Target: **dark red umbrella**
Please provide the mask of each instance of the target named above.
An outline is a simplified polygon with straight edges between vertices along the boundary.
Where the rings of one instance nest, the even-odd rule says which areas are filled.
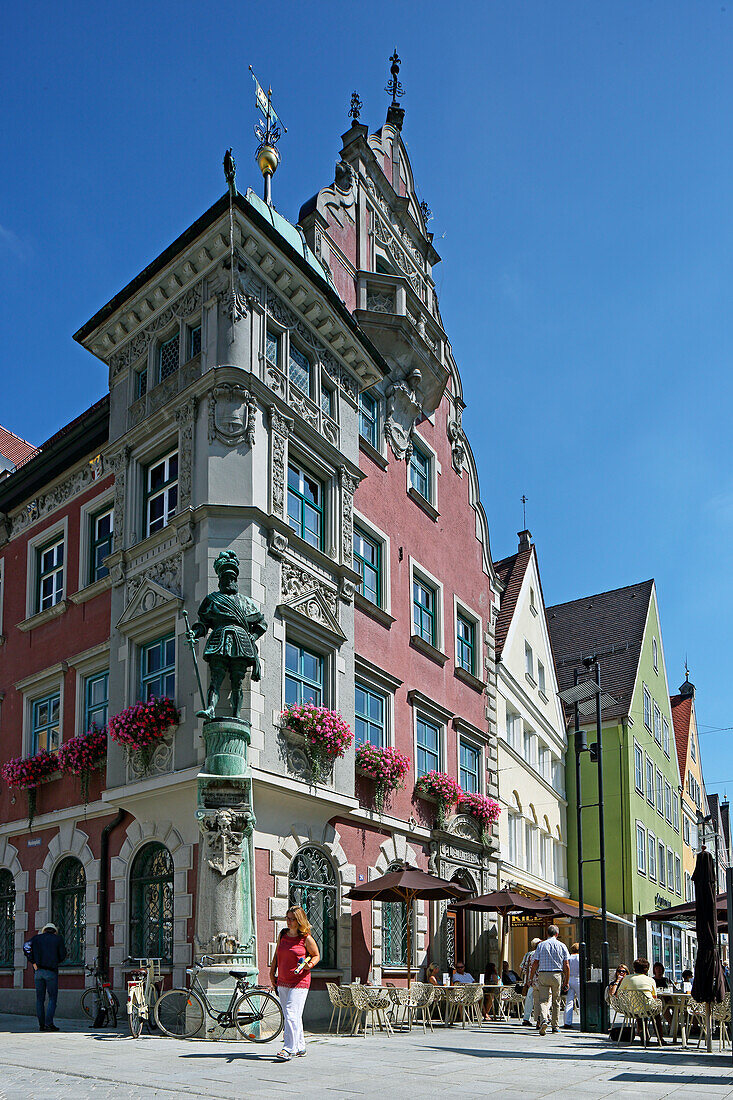
[[[692,999],[707,1005],[707,1034],[708,1050],[712,1050],[710,1017],[712,1004],[722,1002],[725,995],[725,979],[720,960],[717,941],[718,933],[715,866],[711,853],[704,849],[697,856],[696,866],[692,876],[695,887],[696,927],[698,946],[692,989]]]
[[[467,888],[414,868],[406,868],[391,872],[369,882],[352,887],[345,896],[353,900],[372,900],[403,903],[408,907],[407,934],[407,954],[408,988],[411,983],[411,923],[409,919],[410,906],[417,900],[431,900],[462,899],[470,892]]]
[[[533,899],[510,890],[499,890],[488,894],[458,902],[456,907],[473,911],[497,912],[502,916],[502,932],[501,959],[505,958],[506,942],[512,913],[552,915],[554,910],[549,899]]]

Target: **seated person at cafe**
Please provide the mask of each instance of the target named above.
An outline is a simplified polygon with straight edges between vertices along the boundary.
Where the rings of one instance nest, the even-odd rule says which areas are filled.
[[[666,977],[664,964],[660,962],[655,962],[653,965],[653,979],[657,989],[671,989],[671,984],[668,978]]]
[[[624,964],[620,964],[616,969],[614,977],[610,981],[606,991],[605,998],[608,1003],[609,998],[616,995],[623,980],[629,973],[628,967]]]
[[[497,969],[495,963],[489,963],[484,977],[484,984],[497,986],[501,984]],[[483,1019],[488,1020],[495,1015],[494,1008],[494,993],[487,992],[484,998],[483,1007]]]
[[[431,963],[427,968],[426,975],[426,980],[428,984],[435,985],[441,984],[437,981],[437,976],[440,972],[439,966],[435,963]]]
[[[519,982],[519,977],[516,972],[510,969],[509,966],[508,960],[503,960],[502,965],[501,980],[503,985],[514,985]]]
[[[693,970],[687,969],[682,972],[682,992],[691,994],[692,990],[693,976]]]
[[[657,988],[654,979],[649,976],[649,961],[644,958],[638,958],[633,962],[634,974],[623,978],[618,989],[618,993],[631,992],[639,992],[651,1003],[657,999]],[[661,1021],[659,1016],[653,1017],[654,1025],[660,1044],[664,1043],[661,1031]]]
[[[462,961],[458,961],[456,965],[452,980],[452,984],[475,984],[475,980],[473,976],[465,971],[465,963]]]

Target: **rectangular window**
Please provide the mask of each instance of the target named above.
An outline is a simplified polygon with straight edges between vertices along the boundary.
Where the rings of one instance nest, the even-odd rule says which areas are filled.
[[[202,342],[202,333],[201,324],[188,328],[188,360],[192,359],[201,353]]]
[[[530,873],[534,873],[538,863],[537,840],[537,836],[538,832],[537,828],[529,823],[525,823],[525,844],[526,868]]]
[[[526,675],[530,677],[534,682],[534,667],[533,652],[531,647],[525,639],[525,669]]]
[[[321,385],[321,410],[324,415],[332,419],[334,415],[334,393],[332,389],[323,383]]]
[[[367,392],[362,392],[359,397],[359,434],[375,449],[379,450],[379,407],[377,399]]]
[[[683,820],[683,837],[684,843],[690,846],[690,826],[689,819],[685,816]]]
[[[672,798],[673,826],[676,832],[679,832],[679,796],[677,790],[674,790]]]
[[[672,890],[674,882],[674,854],[671,849],[667,849],[667,884],[669,889]]]
[[[696,752],[695,738],[694,733],[691,733],[690,740],[690,752],[691,758],[695,763],[697,759]]]
[[[648,875],[650,879],[656,879],[657,847],[656,837],[649,831],[647,835],[648,845]]]
[[[661,961],[662,957],[662,939],[661,924],[658,922],[651,922],[651,930],[652,950],[651,959],[655,961]]]
[[[323,706],[324,662],[322,657],[301,646],[286,641],[285,670],[285,704],[311,704],[315,706]]]
[[[538,658],[537,665],[537,676],[538,688],[541,693],[546,694],[546,685],[545,668],[541,661]]]
[[[663,720],[663,750],[668,758],[670,757],[670,727],[666,717]]]
[[[672,823],[672,789],[670,783],[665,780],[665,815],[666,819],[671,826]]]
[[[141,650],[141,684],[140,695],[143,702],[153,698],[175,698],[175,636],[171,634],[143,646]]]
[[[162,381],[176,371],[179,366],[179,334],[177,334],[159,346],[158,353],[158,382]]]
[[[634,741],[635,788],[643,797],[644,791],[644,771],[643,752],[638,744]]]
[[[644,827],[637,822],[636,826],[637,848],[637,870],[644,875],[646,871],[646,837]]]
[[[460,746],[460,767],[459,782],[463,790],[468,793],[480,793],[480,766],[481,754],[479,748],[461,741]]]
[[[459,613],[457,617],[456,658],[458,666],[471,675],[475,675],[475,623]]]
[[[679,856],[675,856],[675,893],[679,896],[681,896],[681,861]]]
[[[429,585],[416,577],[413,580],[413,629],[415,634],[431,645],[435,647],[437,634],[436,627],[436,590]]]
[[[146,536],[164,528],[176,513],[178,498],[178,452],[174,451],[147,467],[146,473],[145,494],[145,530]]]
[[[113,509],[109,506],[90,517],[90,553],[89,584],[108,575],[108,570],[102,561],[113,551]]]
[[[654,671],[658,673],[658,647],[656,638],[652,638],[653,658],[653,663]]]
[[[646,686],[644,684],[643,691],[643,710],[644,724],[648,730],[652,731],[652,707],[651,696]]]
[[[291,344],[289,352],[289,376],[291,383],[309,397],[311,393],[311,364],[307,356]]]
[[[382,694],[357,682],[355,686],[355,742],[357,746],[367,742],[379,748],[385,747],[387,742],[386,733],[386,724],[387,702],[386,697]]]
[[[134,397],[136,400],[146,394],[147,390],[147,367],[143,367],[135,372]]]
[[[279,351],[280,345],[280,341],[278,336],[270,330],[267,330],[266,337],[266,358],[269,364],[278,369],[280,365],[280,356]]]
[[[100,727],[106,727],[108,718],[109,672],[105,670],[87,678],[85,682],[85,697],[84,730],[88,731],[93,723]]]
[[[653,762],[646,756],[646,795],[648,803],[653,806],[655,799],[655,791],[654,768]]]
[[[657,744],[661,746],[662,742],[661,717],[661,711],[655,702],[654,704],[654,738]]]
[[[661,887],[666,885],[665,847],[663,843],[658,842],[658,856],[659,876],[658,880]]]
[[[60,694],[58,692],[33,701],[32,708],[31,755],[43,750],[56,751],[59,747]]]
[[[664,782],[663,777],[659,769],[655,769],[656,787],[656,808],[657,812],[663,815],[664,811]]]
[[[520,751],[521,745],[521,735],[522,731],[521,718],[518,713],[514,712],[507,708],[506,719],[507,741],[516,751]]]
[[[62,536],[46,547],[37,551],[37,596],[36,609],[39,613],[51,607],[63,600],[64,580],[64,541]]]
[[[380,543],[367,534],[355,523],[354,528],[354,568],[361,576],[359,591],[367,600],[378,606],[382,606],[381,555],[382,547]]]
[[[288,522],[291,528],[310,545],[323,550],[324,528],[323,497],[323,487],[319,481],[307,473],[299,466],[291,462],[288,467]]]
[[[431,502],[431,457],[418,446],[413,445],[409,466],[409,486],[419,493],[426,501]]]
[[[515,866],[520,866],[522,854],[521,847],[521,819],[517,814],[509,813],[508,818],[509,856],[509,862]]]
[[[417,776],[419,777],[433,770],[437,771],[441,770],[441,747],[440,742],[441,732],[439,726],[418,715],[417,722]]]

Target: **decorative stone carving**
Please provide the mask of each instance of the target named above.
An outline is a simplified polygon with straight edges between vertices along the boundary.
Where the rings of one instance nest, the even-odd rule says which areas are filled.
[[[284,518],[285,512],[286,456],[287,448],[287,443],[293,423],[292,419],[282,415],[276,407],[272,406],[269,411],[271,434],[271,467],[270,476],[272,503],[271,508],[273,513]]]
[[[151,414],[166,406],[177,393],[180,387],[180,379],[177,372],[174,373],[154,387],[147,395],[148,405],[148,409]]]
[[[472,816],[463,814],[454,816],[450,821],[448,825],[447,830],[451,835],[478,843],[481,841],[481,830],[480,826]]]
[[[173,730],[171,733],[163,736],[158,742],[151,756],[146,758],[145,754],[134,752],[127,752],[127,781],[131,782],[169,773],[173,770]]]
[[[447,434],[451,446],[453,466],[457,473],[461,473],[465,460],[466,450],[465,437],[460,423],[449,419],[447,426]]]
[[[296,332],[301,339],[319,358],[322,367],[337,386],[355,402],[358,395],[356,383],[347,370],[340,366],[335,358],[313,334],[306,324],[300,320],[292,310],[272,291],[267,288],[265,309],[278,324],[292,332]],[[276,383],[278,379],[268,373],[268,383],[276,392],[280,392]]]
[[[268,550],[273,557],[281,559],[288,546],[288,540],[287,536],[276,530],[270,530],[268,538]]]
[[[303,597],[318,594],[336,620],[337,614],[337,602],[336,593],[325,585],[316,577],[291,562],[285,562],[282,567],[281,580],[282,601],[291,604]],[[308,615],[317,619],[318,614]],[[303,612],[308,614],[308,610]]]
[[[353,560],[353,498],[357,483],[351,476],[345,466],[340,466],[341,492],[341,560],[346,564],[351,565]]]
[[[354,583],[344,577],[340,584],[339,595],[342,601],[346,603],[352,603],[354,596]]]
[[[186,318],[201,308],[203,282],[200,281],[178,297],[174,302],[170,304],[144,329],[135,334],[127,344],[109,358],[108,363],[113,378],[147,352],[148,345],[158,332],[165,328],[176,318]]]
[[[194,524],[191,522],[181,524],[181,525],[176,528],[176,535],[178,543],[182,548],[186,548],[192,544],[194,533]]]
[[[120,451],[110,459],[110,464],[114,474],[114,519],[115,545],[118,550],[125,546],[125,514],[126,492],[126,479],[130,450],[129,446],[123,446]]]
[[[384,427],[385,435],[396,458],[409,460],[412,452],[412,435],[417,421],[423,413],[418,390],[422,375],[418,369],[413,369],[406,378],[388,387],[386,392],[387,400],[387,414]]]
[[[253,395],[240,384],[223,383],[214,387],[209,399],[209,412],[208,433],[209,443],[217,439],[228,446],[235,446],[245,441],[250,448],[254,445],[256,425],[256,401]]]
[[[338,190],[344,193],[348,193],[352,189],[354,178],[354,172],[352,166],[347,162],[342,159],[336,164],[335,175],[335,185]]]
[[[144,583],[150,581],[167,590],[170,594],[180,597],[182,593],[182,554],[177,554],[146,565],[144,571],[130,578],[128,582],[127,598],[129,602],[133,600]]]
[[[88,462],[80,469],[59,483],[47,492],[29,502],[21,512],[10,521],[10,538],[15,537],[33,523],[60,508],[93,484],[95,479],[92,464]]]
[[[178,488],[179,500],[178,505],[179,509],[189,506],[191,499],[194,456],[195,423],[197,406],[197,401],[196,397],[191,397],[176,410],[176,420],[179,426],[179,484]]]
[[[205,844],[205,856],[210,867],[224,877],[240,867],[243,857],[243,845],[245,837],[252,829],[252,812],[246,807],[243,811],[224,809],[204,814],[199,820],[199,824]]]
[[[317,406],[293,385],[290,386],[290,404],[295,411],[309,424],[318,432],[319,427],[319,411]]]
[[[0,548],[9,541],[11,534],[11,522],[6,513],[0,513]]]

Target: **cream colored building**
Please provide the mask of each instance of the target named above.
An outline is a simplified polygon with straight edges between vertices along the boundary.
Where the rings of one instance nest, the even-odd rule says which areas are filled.
[[[496,627],[496,648],[499,793],[503,811],[500,818],[499,888],[514,888],[534,896],[546,893],[567,897],[567,848],[565,782],[566,734],[546,620],[536,551],[528,531],[520,532],[518,553],[494,564],[503,589]],[[530,939],[539,933],[541,926],[513,917],[507,954],[516,969]]]

